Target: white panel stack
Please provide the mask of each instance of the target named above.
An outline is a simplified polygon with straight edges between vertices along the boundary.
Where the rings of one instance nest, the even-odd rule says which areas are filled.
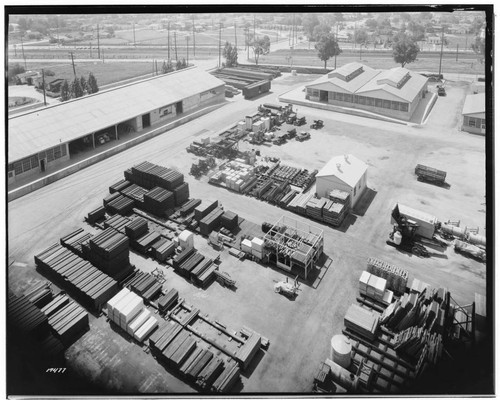
[[[262,123],[263,121],[264,127],[267,131],[268,130],[271,128],[270,123],[270,118],[268,117],[264,117],[266,118],[262,118]]]
[[[130,290],[124,287],[121,291],[108,301],[107,306],[108,318],[114,320],[113,318],[114,314],[114,310],[116,306],[116,304],[120,301],[127,295],[130,293]]]
[[[264,240],[260,238],[256,237],[251,240],[252,254],[253,256],[260,260],[263,258]]]
[[[187,230],[183,230],[180,234],[178,238],[179,242],[179,244],[182,248],[183,249],[193,248],[194,246],[194,234]]]
[[[393,292],[387,290],[387,280],[385,279],[369,273],[368,271],[363,271],[359,280],[359,287],[360,293],[364,295],[379,301],[387,303],[386,299],[390,299],[389,304],[392,300]]]
[[[144,308],[138,315],[127,327],[127,332],[131,335],[133,336],[138,329],[144,324],[151,315],[151,313],[148,309]]]
[[[361,294],[366,295],[367,293],[367,288],[368,282],[371,276],[371,275],[369,272],[365,271],[363,271],[359,280],[359,289]]]
[[[239,132],[243,132],[246,128],[246,122],[244,121],[239,121],[237,127],[237,128]]]
[[[252,243],[250,240],[246,239],[245,238],[242,242],[241,240],[241,250],[248,254],[251,254],[252,252]]]
[[[142,342],[146,337],[158,324],[158,322],[154,316],[152,316],[134,333],[134,338],[140,342]]]

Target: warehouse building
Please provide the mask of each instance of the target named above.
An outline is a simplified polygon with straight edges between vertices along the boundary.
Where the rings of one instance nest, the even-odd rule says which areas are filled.
[[[346,107],[360,109],[408,121],[410,119],[427,92],[428,78],[404,68],[399,67],[388,70],[376,70],[356,62],[344,65],[306,86],[306,99],[313,101]]]
[[[318,197],[328,198],[331,191],[336,190],[344,191],[350,193],[350,208],[354,207],[362,195],[367,185],[367,164],[350,154],[338,156],[333,158],[320,170],[316,176],[316,193]]]
[[[485,93],[479,93],[477,94],[473,94],[467,95],[464,104],[462,113],[463,119],[462,130],[471,133],[484,135],[486,130],[485,109]]]
[[[17,179],[35,175],[61,167],[78,152],[93,149],[107,142],[120,139],[120,135],[140,132],[148,128],[165,123],[183,114],[187,114],[209,106],[223,102],[225,98],[224,82],[204,71],[196,68],[190,68],[123,86],[10,118],[8,122],[8,184],[14,183]]]

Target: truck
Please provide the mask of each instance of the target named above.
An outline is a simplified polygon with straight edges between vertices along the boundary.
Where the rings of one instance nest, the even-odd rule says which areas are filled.
[[[415,173],[419,181],[425,181],[441,185],[445,183],[447,172],[443,171],[430,167],[421,164],[417,164],[415,168]]]

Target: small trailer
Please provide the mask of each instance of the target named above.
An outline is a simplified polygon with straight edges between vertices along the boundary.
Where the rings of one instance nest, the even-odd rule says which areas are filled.
[[[417,176],[419,181],[424,181],[431,182],[436,184],[443,185],[445,181],[447,173],[443,171],[430,167],[419,164],[418,163],[415,169],[415,173]]]
[[[293,125],[297,126],[301,126],[306,124],[306,118],[304,117],[299,117],[301,118],[296,118],[294,122],[293,121]]]

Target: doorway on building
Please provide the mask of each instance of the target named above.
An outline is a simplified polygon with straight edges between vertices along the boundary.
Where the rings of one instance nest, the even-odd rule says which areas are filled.
[[[151,125],[150,118],[150,114],[148,113],[143,115],[142,116],[142,127],[145,128],[149,127]]]
[[[46,168],[46,161],[45,159],[41,159],[40,162],[40,169],[42,173],[45,172]]]
[[[320,101],[323,102],[328,102],[328,91],[320,90]]]
[[[176,114],[182,114],[183,112],[183,110],[182,101],[176,103]]]

